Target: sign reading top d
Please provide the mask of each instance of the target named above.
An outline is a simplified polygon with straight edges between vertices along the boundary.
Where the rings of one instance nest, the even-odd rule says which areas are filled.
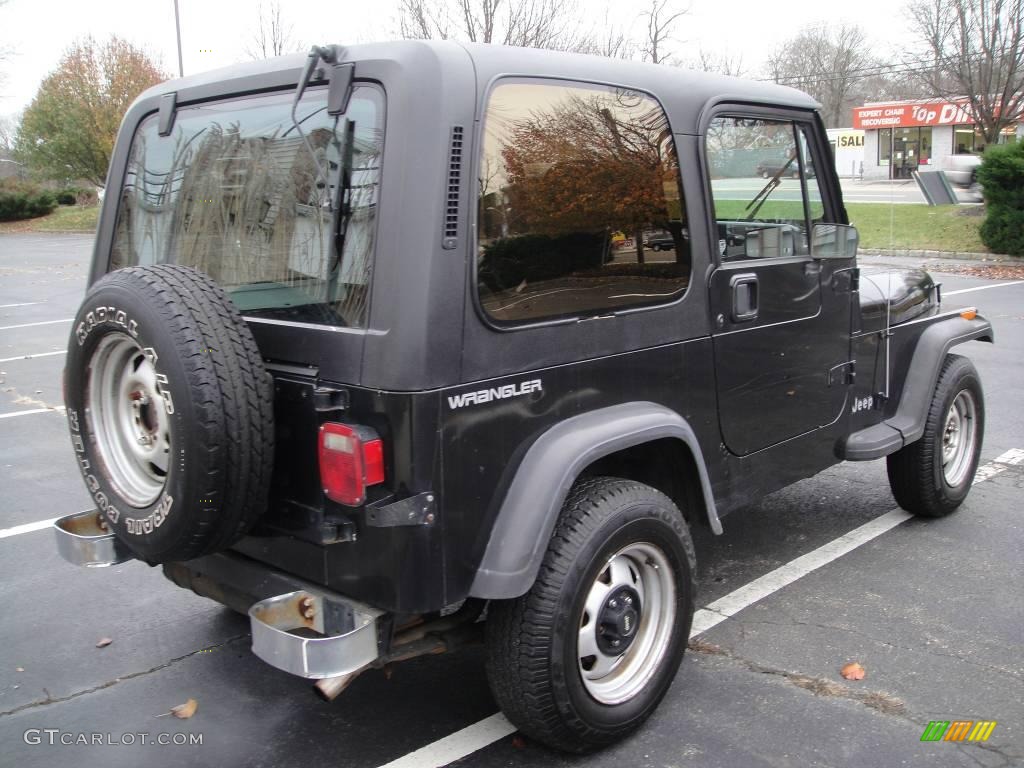
[[[907,127],[970,124],[974,122],[966,102],[929,102],[925,103],[903,103],[867,105],[853,109],[853,127],[860,129],[877,129],[891,127]]]

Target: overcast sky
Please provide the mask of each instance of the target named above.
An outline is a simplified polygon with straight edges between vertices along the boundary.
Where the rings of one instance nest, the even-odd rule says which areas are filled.
[[[20,112],[30,101],[43,77],[54,69],[62,51],[77,38],[90,34],[101,41],[114,33],[145,49],[168,73],[178,73],[173,0],[9,0],[0,9],[0,47],[12,51],[0,70],[7,77],[0,89],[0,117]],[[842,4],[825,0],[775,0],[760,2],[725,0],[689,0],[690,13],[677,23],[673,52],[681,58],[696,55],[698,48],[731,55],[742,54],[745,67],[752,75],[773,48],[804,25],[859,24],[867,31],[883,61],[895,60],[909,43],[903,0],[859,0]],[[240,0],[179,0],[185,75],[249,59],[244,50],[251,45],[257,21],[257,3]],[[281,0],[283,14],[294,27],[293,36],[304,43],[359,42],[397,38],[397,0],[344,0],[330,3]],[[629,25],[649,4],[635,0],[579,0],[581,19],[602,20],[608,7],[611,18]],[[636,22],[634,32],[640,33],[642,22]]]

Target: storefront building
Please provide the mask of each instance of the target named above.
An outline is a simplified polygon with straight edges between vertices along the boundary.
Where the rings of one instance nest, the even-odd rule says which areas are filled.
[[[889,103],[874,103],[855,108],[853,112],[853,128],[864,130],[864,179],[895,179],[910,178],[915,169],[934,170],[943,169],[943,159],[951,155],[983,152],[985,144],[984,137],[978,133],[965,102],[906,101]],[[1000,143],[1024,136],[1024,123],[1005,130]]]

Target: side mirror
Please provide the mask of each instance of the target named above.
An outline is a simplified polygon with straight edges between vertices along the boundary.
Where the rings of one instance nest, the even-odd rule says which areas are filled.
[[[851,259],[856,256],[859,239],[858,229],[850,225],[830,224],[821,223],[813,225],[811,233],[810,254],[813,259]]]

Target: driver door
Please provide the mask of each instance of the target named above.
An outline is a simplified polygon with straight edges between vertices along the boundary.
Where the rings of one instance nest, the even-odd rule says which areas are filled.
[[[712,328],[721,429],[726,446],[735,455],[746,455],[836,421],[843,409],[850,375],[850,280],[833,280],[835,273],[851,268],[852,262],[814,259],[809,252],[811,224],[829,220],[813,168],[825,168],[826,158],[812,156],[813,124],[793,119],[731,115],[713,117],[708,128],[706,144],[718,240],[718,264],[709,281]],[[762,178],[757,169],[774,168],[768,179]]]

